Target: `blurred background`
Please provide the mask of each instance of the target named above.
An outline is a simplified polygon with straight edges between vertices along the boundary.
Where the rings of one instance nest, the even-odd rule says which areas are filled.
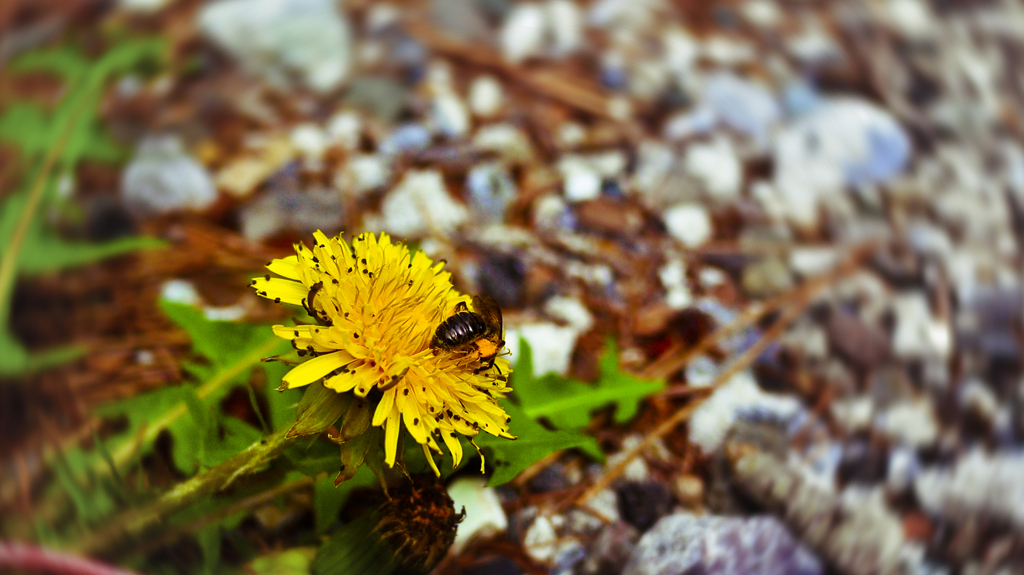
[[[327,233],[387,232],[446,264],[459,291],[491,295],[501,304],[513,362],[528,344],[532,374],[599,387],[610,378],[601,359],[610,339],[622,373],[663,380],[660,392],[635,394],[632,419],[580,408],[607,461],[566,450],[541,461],[508,488],[468,487],[480,517],[437,573],[684,573],[791,573],[1024,573],[1024,427],[1022,239],[1024,220],[1023,76],[1024,4],[1010,0],[345,0],[3,0],[0,7],[0,509],[3,537],[47,542],[66,520],[86,527],[146,490],[165,489],[194,472],[179,460],[189,431],[155,429],[144,450],[115,452],[111,466],[133,495],[96,502],[74,477],[106,436],[146,430],[127,405],[184,381],[204,381],[194,362],[216,366],[230,352],[198,343],[204,325],[281,323],[294,313],[252,295],[247,280],[319,228]],[[147,572],[285,572],[257,561],[302,546],[296,573],[309,573],[311,540],[339,516],[312,519],[313,484],[301,484],[287,497],[209,533],[190,523],[150,544],[134,566]],[[277,386],[259,369],[243,384],[206,397],[218,414],[260,426],[255,390]],[[551,506],[575,497],[610,472],[595,523]],[[643,451],[626,471],[611,468],[646,438]],[[74,511],[52,500],[70,492]],[[131,475],[116,472],[133,457]]]

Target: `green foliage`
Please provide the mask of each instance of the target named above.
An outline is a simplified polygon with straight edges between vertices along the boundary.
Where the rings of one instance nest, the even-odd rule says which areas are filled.
[[[2,251],[0,270],[7,268],[7,272],[0,273],[0,358],[0,376],[16,376],[78,357],[84,350],[74,348],[55,350],[38,357],[31,356],[9,331],[8,322],[15,275],[37,274],[80,265],[138,249],[162,245],[157,241],[144,238],[127,238],[99,244],[68,242],[45,225],[40,215],[52,208],[58,211],[64,201],[55,194],[60,179],[72,177],[76,165],[83,160],[109,163],[124,160],[125,154],[104,131],[97,113],[103,87],[113,75],[129,72],[145,62],[158,59],[164,51],[164,42],[155,38],[120,42],[97,60],[91,62],[77,48],[63,47],[26,54],[13,61],[9,69],[16,72],[39,71],[53,73],[65,82],[65,95],[54,110],[46,110],[32,102],[13,102],[0,113],[0,141],[14,145],[19,150],[24,174],[22,182],[0,202],[0,244]],[[40,202],[34,205],[30,195],[37,181],[42,185]],[[52,169],[46,170],[44,156],[60,149]],[[15,231],[26,217],[28,225],[19,243]]]
[[[192,473],[200,466],[211,467],[244,449],[262,437],[261,431],[237,419],[224,416],[218,405],[236,384],[245,384],[261,358],[288,350],[287,342],[278,338],[265,326],[207,320],[201,312],[188,306],[169,302],[161,302],[161,307],[173,321],[189,333],[195,351],[206,362],[186,364],[186,370],[204,383],[197,385],[189,383],[163,388],[101,407],[97,414],[109,417],[126,416],[128,424],[123,432],[109,439],[111,457],[117,466],[124,465],[135,453],[148,451],[162,431],[167,430],[172,436],[171,454],[176,467],[187,473]],[[276,413],[271,419],[282,417]],[[268,367],[274,364],[262,363]]]
[[[595,440],[581,432],[589,423],[592,411],[611,405],[615,406],[614,421],[623,425],[636,415],[640,401],[645,397],[664,388],[664,382],[640,380],[623,372],[618,368],[618,352],[613,341],[609,340],[600,360],[600,376],[596,382],[591,384],[552,374],[537,377],[533,375],[532,352],[526,340],[521,340],[519,358],[511,380],[511,401],[504,404],[511,419],[511,432],[519,437],[514,442],[484,434],[478,436],[477,443],[491,452],[495,470],[488,485],[499,485],[512,479],[525,468],[554,451],[576,447],[595,458],[601,458],[602,454]],[[551,430],[536,422],[537,418],[544,418],[557,429]]]
[[[312,574],[317,575],[347,575],[369,573],[380,575],[389,575],[399,570],[399,563],[393,560],[393,552],[380,542],[372,531],[376,521],[376,514],[368,511],[354,521],[343,526],[326,542],[318,550],[312,565]]]
[[[609,339],[599,365],[600,375],[594,385],[549,373],[536,379],[532,373],[532,353],[527,343],[522,340],[519,363],[513,375],[514,396],[527,415],[535,418],[544,417],[559,428],[579,429],[588,425],[593,411],[611,404],[615,406],[614,421],[618,424],[625,424],[636,415],[640,401],[647,396],[663,389],[666,384],[660,380],[643,380],[622,372],[618,366],[618,354],[615,342]]]
[[[599,451],[596,440],[578,430],[550,430],[536,421],[511,402],[506,402],[504,407],[512,420],[510,424],[511,430],[518,438],[513,441],[481,433],[476,439],[477,444],[487,450],[488,459],[494,466],[495,470],[488,482],[488,486],[497,486],[512,480],[524,469],[555,451],[574,448],[579,448],[589,453]]]
[[[272,552],[262,556],[248,564],[245,573],[253,575],[309,575],[312,562],[317,552],[317,547],[297,547],[281,551]]]

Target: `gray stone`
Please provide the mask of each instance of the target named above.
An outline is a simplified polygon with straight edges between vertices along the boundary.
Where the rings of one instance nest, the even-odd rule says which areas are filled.
[[[773,517],[740,518],[713,516],[697,516],[685,513],[665,517],[641,538],[624,570],[622,575],[746,575],[756,573],[760,575],[817,575],[824,572],[821,562],[799,543],[782,523]]]

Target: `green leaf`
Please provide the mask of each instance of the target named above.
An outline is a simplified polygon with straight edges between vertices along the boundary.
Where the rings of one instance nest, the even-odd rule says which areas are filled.
[[[317,547],[297,547],[290,549],[270,553],[254,560],[247,565],[244,572],[251,575],[310,575],[312,566],[312,562],[317,552]]]
[[[511,419],[510,426],[511,432],[517,436],[517,440],[510,440],[481,433],[474,440],[483,449],[487,450],[487,461],[493,465],[495,470],[488,482],[488,486],[496,486],[510,481],[523,470],[537,461],[556,451],[573,448],[580,448],[586,451],[598,450],[596,440],[578,430],[549,430],[537,422],[516,406],[510,402],[505,402],[504,406]]]
[[[10,333],[8,322],[15,275],[47,272],[94,261],[156,244],[152,239],[126,239],[100,244],[82,244],[65,241],[43,224],[41,214],[57,212],[62,200],[53,196],[62,175],[73,174],[78,163],[85,159],[110,162],[122,160],[126,155],[109,137],[98,118],[98,102],[105,84],[112,75],[129,71],[144,62],[158,59],[165,51],[166,43],[160,39],[127,40],[120,42],[94,62],[86,58],[80,49],[69,46],[23,54],[11,62],[10,70],[52,72],[65,79],[64,97],[52,111],[29,102],[11,102],[0,114],[0,141],[8,142],[19,148],[24,179],[0,201],[0,259],[8,271],[0,281],[0,351],[4,360],[0,365],[0,376],[16,376],[74,358],[78,355],[68,350],[59,350],[31,357]],[[43,173],[44,157],[60,148],[56,161],[48,173]],[[37,181],[41,184],[39,200],[30,211],[29,196]],[[25,233],[18,242],[14,234],[23,218],[29,223]]]
[[[312,565],[312,572],[316,575],[345,575],[364,574],[389,575],[399,569],[400,565],[394,558],[393,553],[378,540],[373,531],[376,520],[376,512],[367,512],[352,522],[343,526],[326,542],[320,547]]]
[[[233,384],[245,384],[253,368],[261,364],[261,358],[288,350],[287,342],[276,337],[267,326],[208,320],[200,311],[185,305],[161,301],[161,306],[168,316],[191,336],[194,350],[208,362],[194,369],[206,378],[200,386],[189,383],[160,389],[101,407],[97,411],[100,416],[124,416],[129,419],[126,431],[109,440],[111,457],[117,466],[124,466],[135,453],[149,451],[160,432],[167,430],[172,436],[172,456],[176,466],[189,474],[200,465],[212,466],[226,459],[259,439],[263,435],[260,431],[235,419],[220,415],[219,403],[230,391]]]
[[[532,376],[532,353],[526,340],[521,340],[519,364],[512,377],[513,395],[528,416],[535,418],[544,417],[559,428],[579,429],[589,425],[592,411],[611,404],[615,405],[615,422],[621,424],[625,423],[635,416],[640,401],[665,387],[664,381],[638,379],[619,370],[617,350],[613,340],[609,340],[604,353],[600,359],[600,376],[593,385],[569,378],[550,374],[537,378]]]

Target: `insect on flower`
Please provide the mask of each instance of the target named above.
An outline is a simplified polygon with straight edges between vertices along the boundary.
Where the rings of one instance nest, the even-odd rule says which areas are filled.
[[[273,327],[275,335],[290,340],[304,361],[283,376],[283,387],[294,388],[317,382],[338,393],[350,393],[370,407],[373,416],[365,418],[366,424],[383,430],[384,463],[393,467],[397,461],[400,434],[407,432],[422,448],[435,472],[439,473],[431,453],[441,453],[440,443],[446,444],[457,466],[463,454],[459,436],[471,439],[481,432],[511,439],[508,416],[498,402],[508,393],[509,362],[501,353],[503,348],[501,311],[491,297],[471,298],[454,290],[449,274],[422,252],[412,252],[403,243],[393,243],[387,234],[362,233],[351,242],[316,231],[313,249],[296,243],[296,255],[271,261],[266,267],[275,274],[253,279],[252,285],[260,297],[305,308],[315,324]]]
[[[469,310],[464,301],[455,306],[455,313],[443,321],[437,328],[431,341],[430,347],[435,350],[441,350],[451,352],[462,352],[479,360],[480,364],[475,373],[485,372],[493,367],[496,358],[505,345],[501,311],[493,296],[474,296],[472,301],[475,312]]]

